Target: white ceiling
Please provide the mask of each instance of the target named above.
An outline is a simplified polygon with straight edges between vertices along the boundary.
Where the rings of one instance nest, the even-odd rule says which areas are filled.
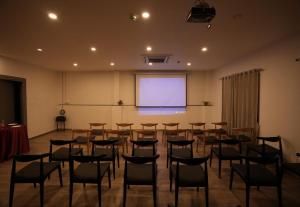
[[[195,0],[28,0],[24,1],[14,0],[0,0],[0,55],[60,71],[75,70],[87,71],[96,70],[111,70],[110,61],[115,62],[114,70],[143,70],[147,69],[172,70],[186,69],[191,70],[204,70],[215,69],[252,53],[262,48],[275,43],[282,39],[299,32],[300,28],[300,0],[205,0],[216,9],[217,15],[213,20],[211,29],[207,30],[207,24],[195,23],[186,23],[185,19]],[[152,54],[172,54],[168,64],[154,64],[150,66],[144,63],[142,55],[146,53],[145,48],[148,44],[153,47]],[[143,11],[149,11],[151,15],[150,19],[133,22],[129,18],[130,12],[139,14]],[[58,21],[51,21],[47,16],[48,10],[58,13]],[[97,52],[92,54],[89,50],[89,46],[97,46]],[[205,53],[200,51],[202,46],[207,46],[209,50]],[[78,62],[79,68],[73,67],[73,62]],[[42,53],[36,51],[37,47],[44,49]],[[193,63],[190,67],[185,66],[187,62]]]

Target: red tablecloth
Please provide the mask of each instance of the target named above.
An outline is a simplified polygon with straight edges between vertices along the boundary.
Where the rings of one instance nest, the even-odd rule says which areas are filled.
[[[16,127],[4,126],[0,126],[0,161],[7,160],[13,157],[14,155],[19,154],[26,153],[30,151],[29,141],[28,138],[27,127],[23,125],[21,125]]]

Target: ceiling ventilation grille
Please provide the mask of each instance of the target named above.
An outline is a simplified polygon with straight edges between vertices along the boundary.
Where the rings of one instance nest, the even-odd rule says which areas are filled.
[[[170,56],[168,55],[145,55],[144,58],[145,63],[167,63],[169,59]]]

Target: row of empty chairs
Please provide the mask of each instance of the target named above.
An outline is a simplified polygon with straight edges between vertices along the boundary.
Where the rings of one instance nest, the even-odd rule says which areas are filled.
[[[89,123],[91,129],[72,129],[72,139],[76,139],[76,144],[81,145],[87,145],[87,152],[89,155],[90,145],[90,141],[97,137],[112,139],[118,139],[119,141],[118,145],[122,145],[122,149],[128,151],[128,138],[133,141],[133,130],[137,133],[137,138],[157,138],[157,127],[158,123],[141,123],[141,129],[132,130],[133,123],[116,123],[117,129],[105,129],[106,123]],[[162,140],[166,145],[166,138],[169,136],[178,136],[180,135],[186,138],[188,138],[191,134],[191,138],[198,137],[197,145],[197,149],[199,142],[202,142],[205,150],[205,145],[210,144],[216,144],[215,136],[211,136],[214,135],[220,136],[228,133],[226,128],[227,124],[226,122],[218,122],[212,123],[215,127],[212,129],[205,129],[205,123],[199,122],[194,123],[190,123],[191,127],[190,129],[179,129],[179,123],[163,123],[164,128],[163,129]]]
[[[224,128],[212,129],[215,134],[210,137],[216,138],[216,143],[212,144],[210,156],[206,156],[200,157],[194,156],[193,149],[194,137],[198,141],[203,137],[208,138],[207,131],[204,127],[201,133],[190,139],[179,134],[164,134],[167,145],[167,167],[169,166],[170,191],[172,191],[172,184],[175,180],[175,206],[178,206],[178,193],[180,187],[198,187],[204,187],[205,191],[205,202],[208,207],[208,184],[207,161],[210,159],[211,164],[213,156],[217,156],[219,163],[219,176],[221,179],[221,164],[223,160],[229,160],[231,168],[229,188],[231,189],[233,180],[235,174],[239,175],[246,184],[246,206],[249,207],[250,187],[256,185],[258,189],[262,186],[276,186],[278,194],[279,206],[282,206],[281,191],[281,184],[283,169],[283,157],[281,139],[280,137],[259,137],[255,138],[262,143],[252,143],[252,136],[247,136],[241,132],[249,131],[245,129],[239,129],[241,133],[233,133],[229,134]],[[115,163],[117,158],[119,167],[119,157],[118,144],[119,140],[112,137],[106,137],[106,139],[97,140],[91,139],[92,148],[91,153],[84,157],[82,148],[76,148],[73,144],[78,144],[76,139],[68,140],[50,140],[50,153],[41,155],[39,164],[35,164],[35,171],[39,167],[38,175],[40,179],[35,179],[33,184],[39,183],[42,189],[44,181],[51,173],[57,169],[61,178],[61,170],[60,165],[57,161],[70,163],[70,207],[72,204],[73,183],[94,183],[98,184],[98,188],[99,206],[101,206],[101,181],[106,173],[108,177],[109,188],[111,186],[110,175],[110,163],[112,163],[114,179],[115,177]],[[132,146],[132,150],[131,155],[122,155],[125,161],[124,175],[123,206],[126,206],[126,196],[127,188],[132,185],[152,185],[153,193],[153,203],[156,207],[157,187],[157,166],[156,162],[159,157],[156,146],[158,142],[157,136],[146,132],[143,136],[138,136],[136,140],[130,139]],[[15,182],[26,182],[17,176],[23,175],[26,170],[22,169],[16,173],[16,161],[28,161],[30,157],[15,156],[13,163],[11,183],[10,203],[12,203],[13,190]],[[54,145],[68,145],[67,147],[56,149],[54,151]],[[82,163],[76,169],[73,162],[78,162]],[[49,156],[49,162],[43,162],[43,158]],[[270,164],[274,164],[275,168],[266,167]],[[43,197],[41,189],[41,207]],[[239,163],[231,163],[235,160],[239,161]],[[28,168],[33,168],[31,163]],[[290,164],[284,164],[287,168]],[[274,147],[277,142],[278,147]],[[272,145],[267,144],[271,141]],[[60,159],[65,155],[64,159]]]

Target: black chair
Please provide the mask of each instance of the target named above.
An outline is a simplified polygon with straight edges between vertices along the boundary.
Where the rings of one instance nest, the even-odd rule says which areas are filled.
[[[230,166],[232,165],[232,161],[235,160],[242,160],[241,155],[241,150],[240,141],[236,139],[219,139],[218,142],[218,147],[213,147],[211,148],[210,163],[210,167],[211,167],[213,155],[215,155],[218,159],[218,168],[219,166],[218,173],[218,177],[221,178],[221,169],[222,161],[225,160],[229,160],[230,162]]]
[[[192,158],[193,156],[193,144],[194,140],[186,140],[182,139],[180,140],[170,138],[172,139],[167,138],[167,146],[169,146],[167,149],[167,169],[169,165],[169,162],[171,162],[171,157],[174,156],[185,158]]]
[[[153,189],[153,198],[154,206],[156,207],[157,205],[156,201],[157,193],[157,168],[156,161],[159,157],[159,155],[157,155],[149,157],[144,157],[130,156],[122,155],[122,156],[125,160],[124,176],[123,197],[123,206],[125,207],[126,205],[126,195],[127,187],[129,187],[129,185],[152,185]]]
[[[104,141],[105,136],[105,132],[104,125],[105,127],[106,123],[89,123],[90,127],[90,135],[93,136],[98,137],[96,136],[101,136]]]
[[[282,176],[281,168],[279,165],[279,159],[277,154],[275,157],[261,157],[245,156],[246,164],[232,164],[231,171],[230,180],[230,184],[229,188],[232,189],[232,185],[233,181],[234,173],[237,173],[246,184],[246,207],[249,207],[250,191],[250,186],[255,186],[258,188],[261,186],[272,186],[277,187],[279,206],[282,206],[282,190],[281,186]],[[275,172],[272,171],[271,168],[268,168],[267,165],[275,165]],[[250,164],[250,162],[253,163],[254,164]]]
[[[70,207],[72,206],[72,202],[73,188],[74,183],[83,183],[84,185],[87,183],[98,184],[98,197],[99,207],[101,207],[101,185],[102,179],[107,171],[108,176],[109,188],[111,188],[110,172],[110,168],[109,163],[100,163],[100,161],[106,156],[104,155],[100,155],[98,156],[71,156],[70,163],[70,184],[69,205]],[[74,162],[78,162],[80,163],[76,169],[74,169]],[[92,163],[95,162],[97,163]]]
[[[74,141],[76,140],[50,140],[50,152],[49,161],[58,161],[62,162],[63,167],[65,161],[69,162],[70,155],[82,155],[83,153],[83,149],[81,148],[72,148],[72,143],[76,142]],[[61,146],[57,149],[56,149],[53,153],[53,146]],[[68,145],[68,147],[61,147],[67,145]]]
[[[117,140],[92,140],[92,155],[95,156],[96,156],[104,154],[106,155],[102,158],[102,161],[110,161],[112,162],[113,170],[113,176],[115,180],[115,161],[117,157],[118,166],[119,168],[119,153],[118,148],[115,147],[115,142],[116,144]]]
[[[44,162],[43,159],[49,157],[49,152],[44,154],[28,155],[17,155],[13,157],[11,176],[10,188],[9,203],[9,207],[13,207],[13,199],[15,183],[33,183],[35,188],[37,182],[40,186],[40,206],[43,207],[44,193],[44,183],[46,179],[53,171],[58,170],[60,182],[60,185],[63,186],[62,176],[60,164],[59,162]],[[32,162],[21,169],[16,172],[16,168],[17,162]],[[34,161],[38,159],[40,161]]]
[[[176,161],[176,165],[171,165],[170,182],[170,191],[172,191],[172,183],[173,177],[175,180],[175,207],[179,206],[178,205],[178,197],[179,187],[197,187],[197,191],[198,191],[200,186],[205,188],[205,193],[206,207],[208,207],[209,202],[208,195],[208,178],[207,161],[209,158],[209,156],[197,158],[183,158],[172,156],[172,161]],[[204,169],[203,167],[202,165],[204,165]]]
[[[131,140],[132,146],[132,156],[143,156],[148,157],[155,156],[157,151],[156,148],[156,143],[159,141],[156,139],[151,139],[147,138],[141,139],[141,138],[138,140]]]
[[[300,164],[299,162],[297,163],[285,163],[284,165],[285,169],[286,169],[294,173],[299,176],[300,176]],[[300,157],[300,153],[296,153],[296,156],[299,157]]]
[[[221,135],[219,135],[219,131],[216,129],[207,129],[204,131],[204,135],[202,135],[198,136],[198,139],[202,141],[203,147],[203,151],[205,155],[206,152],[206,145],[210,145],[211,147],[217,144],[218,144],[218,140]],[[197,145],[197,149],[198,151],[198,147]]]
[[[277,137],[257,137],[257,144],[248,144],[247,148],[251,149],[251,152],[254,152],[261,156],[266,157],[274,157],[275,155],[279,155],[280,159],[280,165],[282,165],[283,161],[283,155],[281,137],[279,136],[275,136]],[[277,143],[278,145],[278,147],[276,148],[267,144],[268,143]],[[259,144],[260,141],[263,144]]]

